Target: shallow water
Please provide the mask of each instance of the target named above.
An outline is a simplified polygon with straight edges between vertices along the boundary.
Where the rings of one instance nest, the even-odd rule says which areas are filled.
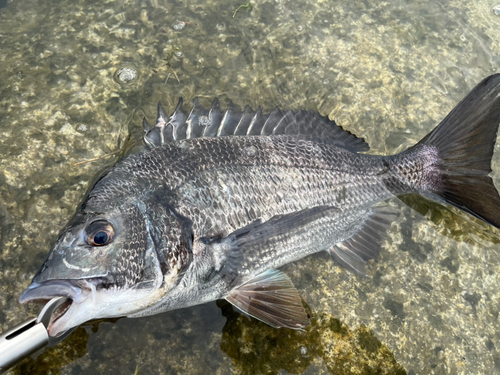
[[[67,222],[95,173],[116,161],[128,138],[140,139],[144,114],[153,122],[158,100],[171,111],[180,95],[189,100],[197,96],[208,106],[213,97],[270,111],[275,105],[292,109],[304,108],[317,110],[368,141],[374,153],[388,154],[402,150],[427,134],[477,82],[500,69],[500,17],[493,12],[495,1],[351,1],[347,2],[291,0],[251,1],[252,8],[237,8],[246,1],[57,1],[0,1],[0,328],[4,330],[40,310],[35,306],[20,306],[16,299],[37,271],[62,226]],[[235,313],[229,304],[217,302],[147,318],[90,323],[78,329],[64,343],[20,364],[13,373],[104,373],[175,374],[230,373],[441,374],[500,373],[500,288],[500,232],[459,213],[413,198],[404,201],[429,218],[424,218],[398,201],[390,202],[402,213],[391,230],[380,259],[369,266],[367,278],[362,279],[341,268],[322,253],[283,268],[296,284],[314,319],[306,333],[276,330]],[[134,79],[126,83],[117,81],[116,72],[123,67],[136,71]],[[495,182],[500,186],[500,152],[496,153],[493,166]],[[109,157],[74,165],[112,153]]]

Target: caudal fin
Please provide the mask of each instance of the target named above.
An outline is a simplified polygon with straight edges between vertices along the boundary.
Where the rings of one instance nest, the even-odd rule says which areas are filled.
[[[440,182],[433,191],[451,205],[453,205],[500,229],[500,196],[491,179],[488,175],[491,171],[491,162],[500,122],[500,74],[495,74],[485,79],[470,92],[433,131],[417,144],[433,146],[437,149],[440,161]]]

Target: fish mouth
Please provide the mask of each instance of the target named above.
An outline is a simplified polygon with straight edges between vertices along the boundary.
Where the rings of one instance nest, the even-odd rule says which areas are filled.
[[[63,333],[72,328],[71,323],[71,319],[80,304],[88,298],[96,288],[89,281],[61,280],[52,280],[39,283],[34,282],[20,294],[19,301],[21,304],[34,303],[46,303],[55,297],[66,297],[69,299],[55,310],[50,319],[47,329],[50,336],[54,337],[62,335]]]

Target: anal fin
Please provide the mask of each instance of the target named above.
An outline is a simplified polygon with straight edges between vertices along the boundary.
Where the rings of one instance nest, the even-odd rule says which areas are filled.
[[[366,262],[379,256],[383,239],[391,225],[397,216],[397,214],[387,206],[371,209],[353,230],[354,234],[344,241],[333,246],[328,252],[341,264],[359,275],[366,276]]]
[[[304,329],[309,323],[309,319],[302,304],[301,299],[296,289],[290,279],[284,273],[277,270],[269,270],[252,279],[240,286],[234,289],[226,296],[226,300],[243,312],[276,328],[284,327],[294,329]]]

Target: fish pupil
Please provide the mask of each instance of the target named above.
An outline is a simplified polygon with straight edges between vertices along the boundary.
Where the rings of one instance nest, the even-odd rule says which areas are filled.
[[[105,245],[108,240],[108,235],[107,233],[103,231],[100,231],[96,233],[94,237],[94,243],[97,245]]]

